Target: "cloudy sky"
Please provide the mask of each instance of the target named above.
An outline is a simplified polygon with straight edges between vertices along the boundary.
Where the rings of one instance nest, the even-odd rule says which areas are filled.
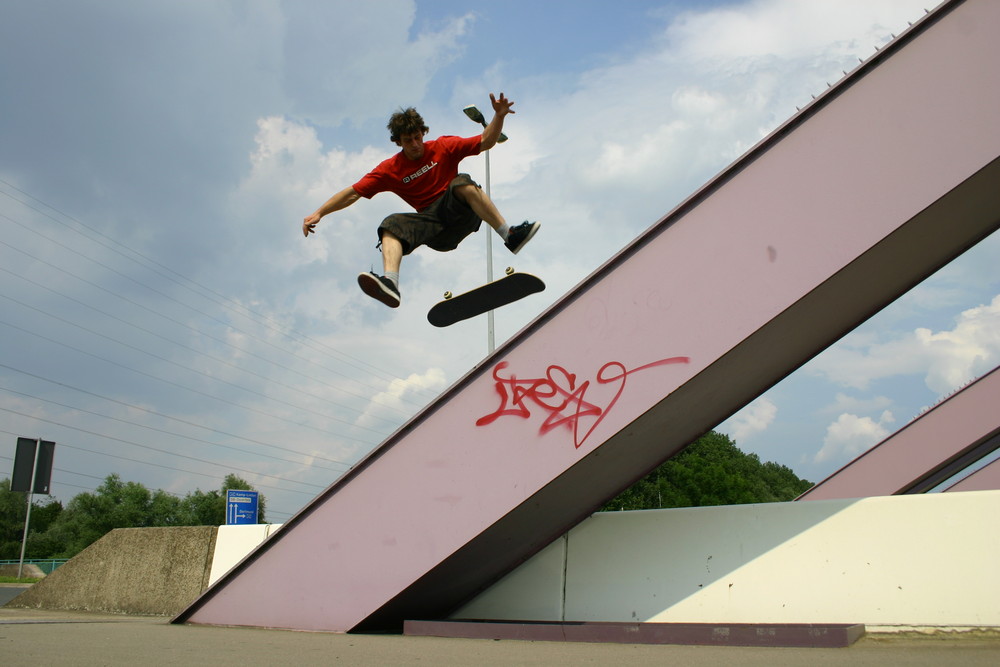
[[[484,317],[440,331],[426,324],[425,311],[447,289],[461,291],[485,281],[484,233],[447,255],[421,249],[403,262],[403,307],[393,312],[359,293],[355,275],[381,263],[374,246],[377,222],[406,205],[387,193],[324,219],[315,237],[302,238],[301,219],[396,149],[385,133],[385,121],[398,106],[417,106],[435,135],[478,133],[460,110],[470,103],[489,110],[489,93],[503,91],[516,103],[505,129],[511,140],[491,153],[491,193],[508,220],[539,219],[544,228],[517,259],[516,268],[542,274],[549,290],[496,313],[496,339],[503,341],[835,80],[922,15],[929,0],[567,1],[391,0],[214,1],[6,0],[0,22],[0,341],[0,465],[11,469],[16,435],[58,441],[52,492],[62,501],[96,487],[108,473],[178,494],[215,488],[233,471],[266,493],[270,519],[282,522],[488,353]],[[995,234],[719,427],[743,447],[817,482],[954,390],[1000,363],[1000,238]],[[485,160],[470,157],[462,167],[482,182]],[[498,272],[511,261],[502,246],[494,244]]]

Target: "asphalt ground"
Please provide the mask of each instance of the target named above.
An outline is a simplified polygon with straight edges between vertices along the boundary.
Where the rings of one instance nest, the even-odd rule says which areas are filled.
[[[1,607],[11,600],[28,587],[24,585],[14,584],[0,584],[0,607]]]
[[[273,630],[174,625],[165,617],[119,616],[81,612],[0,608],[0,661],[10,666],[59,665],[181,665],[206,664],[214,667],[264,665],[356,665],[360,666],[423,665],[443,666],[534,665],[680,665],[811,666],[844,665],[973,666],[994,667],[1000,663],[1000,634],[966,633],[959,636],[911,636],[868,635],[846,649],[761,648],[478,640],[423,637],[314,633]]]

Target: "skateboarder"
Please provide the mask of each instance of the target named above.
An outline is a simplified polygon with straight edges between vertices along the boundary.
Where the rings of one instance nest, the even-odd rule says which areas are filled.
[[[500,137],[505,117],[513,112],[513,103],[500,92],[499,99],[490,93],[494,116],[481,135],[467,138],[443,136],[431,141],[423,140],[428,129],[419,113],[412,107],[393,113],[387,126],[391,140],[403,150],[382,162],[355,184],[335,194],[316,211],[303,219],[302,233],[308,237],[323,216],[351,205],[361,197],[370,198],[379,192],[392,191],[415,209],[416,213],[400,213],[387,216],[378,229],[384,275],[366,271],[358,276],[359,285],[366,294],[393,308],[400,306],[399,271],[402,258],[422,244],[441,252],[454,250],[464,238],[478,229],[484,220],[503,238],[507,249],[516,254],[540,228],[540,222],[526,222],[513,226],[508,225],[491,200],[467,174],[457,172],[461,160],[492,148]]]

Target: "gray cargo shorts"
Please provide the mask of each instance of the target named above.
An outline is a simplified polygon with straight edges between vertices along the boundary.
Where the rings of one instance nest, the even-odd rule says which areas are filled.
[[[404,256],[423,244],[440,252],[454,250],[464,238],[478,230],[482,222],[481,218],[462,200],[453,193],[455,187],[466,185],[480,186],[472,180],[468,174],[460,173],[450,182],[446,191],[428,207],[418,212],[393,214],[385,218],[378,228],[379,246],[385,231],[389,231],[402,242]]]

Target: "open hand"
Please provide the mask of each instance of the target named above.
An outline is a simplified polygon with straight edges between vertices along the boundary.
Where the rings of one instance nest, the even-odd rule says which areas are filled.
[[[505,95],[501,92],[498,99],[490,92],[490,96],[491,103],[495,114],[503,116],[509,113],[516,113],[511,107],[513,106],[514,102],[505,97]]]

